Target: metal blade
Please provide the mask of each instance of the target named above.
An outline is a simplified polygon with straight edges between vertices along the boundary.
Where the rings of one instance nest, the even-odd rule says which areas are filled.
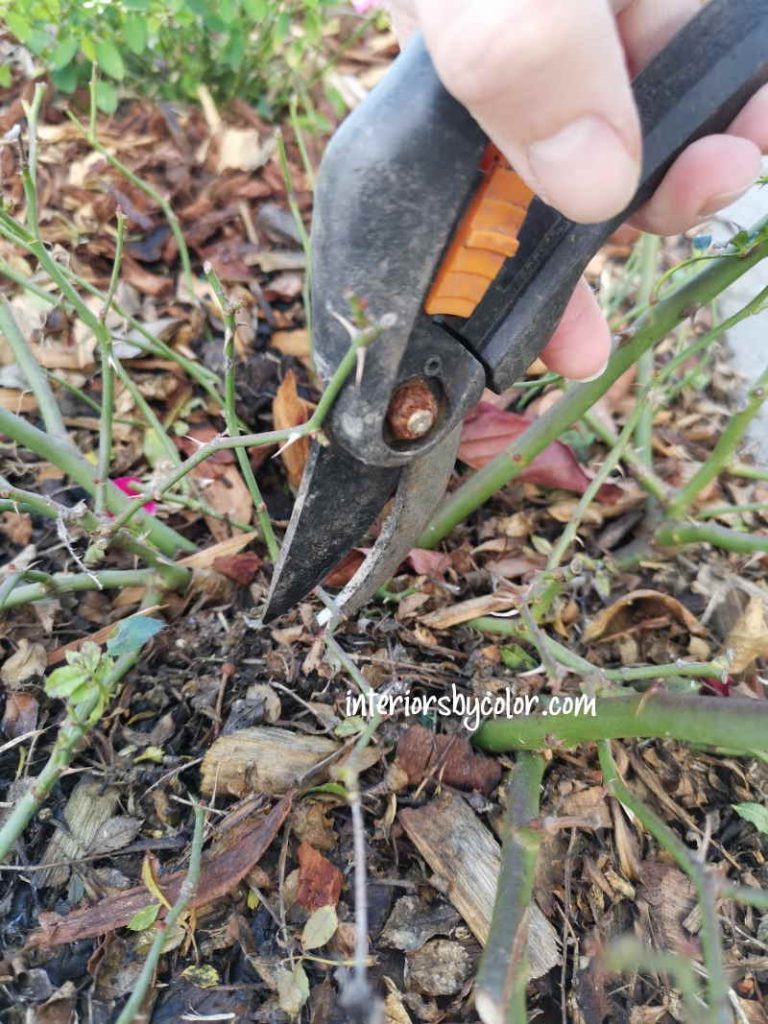
[[[408,465],[402,472],[392,509],[373,547],[358,571],[337,597],[334,602],[339,612],[346,616],[354,614],[390,579],[415,543],[445,492],[455,464],[461,432],[460,425],[431,451]]]
[[[402,470],[396,467],[374,467],[363,464],[336,445],[321,446],[315,442],[312,447],[274,574],[263,619],[267,621],[284,613],[310,592],[361,539],[394,491]]]

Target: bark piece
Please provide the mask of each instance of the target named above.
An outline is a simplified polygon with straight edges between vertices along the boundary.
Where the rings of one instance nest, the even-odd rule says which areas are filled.
[[[322,762],[328,760],[328,767],[318,772],[318,780],[327,777],[333,755],[341,749],[341,745],[332,739],[269,727],[252,727],[220,736],[206,753],[202,767],[202,790],[203,794],[224,793],[240,797],[256,792],[274,795],[283,794],[298,784],[300,780]],[[371,750],[363,766],[368,767],[378,759],[378,752]]]
[[[396,762],[407,774],[409,785],[419,785],[428,775],[436,780],[461,789],[476,790],[487,795],[497,786],[501,778],[501,767],[496,759],[474,752],[466,736],[437,734],[422,726],[417,725],[408,729],[400,738],[397,745]]]
[[[461,796],[447,791],[441,797],[418,809],[404,808],[398,816],[407,834],[438,878],[445,881],[447,897],[459,912],[481,945],[485,945],[490,926],[501,862],[501,847]],[[532,901],[530,909],[528,944],[528,956],[531,978],[539,978],[561,962],[557,934],[536,904]]]
[[[412,952],[420,948],[430,939],[437,935],[449,936],[459,922],[459,916],[454,907],[439,898],[428,905],[416,895],[406,895],[399,899],[388,919],[380,938],[381,944],[386,947]]]

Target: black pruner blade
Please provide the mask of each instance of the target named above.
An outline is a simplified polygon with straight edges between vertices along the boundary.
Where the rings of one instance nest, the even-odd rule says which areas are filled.
[[[401,468],[366,466],[338,447],[314,444],[275,571],[263,619],[268,621],[284,613],[312,590],[361,539],[394,492],[392,507],[373,546],[355,575],[336,598],[336,610],[341,616],[354,614],[389,580],[414,544],[447,487],[455,461],[460,432],[459,427],[430,451]]]

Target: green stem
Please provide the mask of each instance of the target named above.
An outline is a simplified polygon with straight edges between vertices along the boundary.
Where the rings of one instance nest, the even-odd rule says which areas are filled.
[[[598,380],[571,386],[557,403],[533,422],[526,431],[486,466],[474,473],[469,480],[445,501],[415,545],[419,547],[432,548],[463,520],[508,482],[516,477],[550,444],[583,415],[642,354],[660,341],[694,309],[709,301],[768,255],[768,237],[761,238],[747,251],[719,257],[708,263],[707,267],[667,297],[653,305],[638,322],[630,339],[614,353],[605,372]],[[762,223],[757,229],[758,233],[765,227]]]
[[[116,1024],[132,1024],[137,1019],[146,995],[153,983],[160,958],[167,940],[185,912],[198,886],[201,871],[202,849],[205,832],[205,812],[202,806],[194,804],[194,828],[188,872],[180,888],[178,898],[163,920],[156,925],[155,936],[141,971],[132,988],[131,995],[117,1018]]]
[[[51,574],[49,583],[33,583],[23,586],[18,586],[6,597],[3,607],[3,611],[25,604],[62,594],[107,589],[122,589],[132,586],[147,586],[157,579],[157,572],[153,569],[137,569],[133,570],[102,570],[97,572],[76,574],[62,573]]]
[[[663,975],[671,978],[681,993],[687,1014],[687,1020],[694,1022],[700,1019],[703,1008],[699,982],[689,960],[680,955],[665,951],[655,950],[642,944],[633,938],[628,936],[611,943],[600,958],[601,963],[607,971],[612,973],[629,972],[634,978],[639,970],[654,975]]]
[[[114,390],[114,364],[111,332],[107,327],[106,322],[118,284],[122,260],[126,218],[118,208],[117,215],[116,245],[110,282],[100,316],[100,329],[97,335],[100,353],[102,393],[98,450],[96,487],[94,503],[96,514],[100,516],[105,512],[113,438]]]
[[[227,430],[230,436],[236,437],[240,435],[240,428],[236,410],[235,347],[236,324],[235,319],[235,310],[225,294],[218,276],[210,263],[205,263],[204,273],[219,303],[225,328],[224,343],[225,374],[224,413]],[[252,499],[260,529],[272,561],[277,562],[280,550],[265,503],[246,451],[241,447],[236,449],[236,455],[240,469]]]
[[[52,519],[66,526],[71,525],[88,532],[94,540],[99,536],[101,525],[95,514],[81,507],[71,508],[29,491],[12,486],[4,477],[0,476],[0,495],[3,501],[3,509],[26,511]],[[166,559],[153,547],[125,531],[119,531],[112,537],[112,543],[117,547],[135,555],[155,570],[166,585],[173,589],[183,589],[189,581],[191,574],[189,570]],[[5,607],[0,601],[0,608]]]
[[[64,447],[47,434],[32,425],[22,418],[0,408],[0,433],[10,437],[18,444],[57,466],[68,476],[92,495],[95,490],[95,472],[93,467],[75,451]],[[195,545],[163,523],[145,513],[141,507],[145,502],[145,498],[135,511],[139,518],[137,525],[164,555],[172,556],[177,550],[196,551]],[[107,492],[107,507],[110,512],[119,513],[134,503],[114,485],[110,483]]]
[[[641,307],[647,307],[650,302],[658,266],[661,239],[657,235],[645,234],[639,239],[640,280],[636,304]],[[652,448],[652,438],[654,407],[650,404],[646,404],[637,423],[636,436],[637,448],[640,459],[646,466],[651,467],[653,463]],[[643,393],[648,394],[654,373],[654,354],[652,349],[648,349],[639,359],[637,365],[637,387]]]
[[[746,513],[768,511],[768,502],[760,501],[754,502],[747,502],[738,506],[726,505],[711,506],[699,510],[697,514],[698,518],[702,520],[733,515],[742,515]]]
[[[734,553],[748,555],[756,553],[768,553],[768,536],[760,536],[741,532],[713,523],[700,524],[681,522],[664,522],[654,532],[654,542],[660,546],[672,548],[687,545],[706,543]]]
[[[517,749],[540,750],[553,746],[571,746],[600,739],[637,738],[668,738],[704,746],[723,747],[746,752],[768,750],[768,708],[762,708],[763,702],[746,698],[713,698],[662,693],[595,698],[595,715],[584,713],[588,705],[583,705],[581,714],[553,714],[561,698],[549,698],[537,704],[538,713],[511,719],[486,720],[472,739],[481,748],[495,752],[504,752]]]
[[[528,916],[533,894],[537,860],[545,833],[535,825],[539,812],[540,789],[546,763],[541,754],[519,753],[508,787],[502,850],[502,862],[490,929],[478,972],[475,989],[475,1004],[483,1022],[523,1022],[527,1020],[526,991],[528,980],[527,937]]]
[[[18,366],[35,396],[46,431],[61,444],[72,445],[62,418],[58,405],[51,389],[46,375],[32,352],[15,319],[12,308],[6,297],[3,294],[0,298],[0,330],[8,342]]]
[[[768,481],[768,468],[746,464],[738,461],[727,467],[727,471],[730,475],[746,479],[751,479],[761,481]]]
[[[644,394],[639,397],[616,442],[581,497],[576,508],[552,549],[547,564],[547,570],[552,571],[560,565],[568,549],[575,539],[584,516],[610,474],[615,469],[629,445],[641,419],[652,406]]]

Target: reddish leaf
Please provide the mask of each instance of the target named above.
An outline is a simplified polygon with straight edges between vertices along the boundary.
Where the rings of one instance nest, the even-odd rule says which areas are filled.
[[[442,575],[451,565],[450,555],[425,549],[413,548],[408,554],[406,561],[417,575]]]
[[[497,456],[526,430],[534,422],[530,418],[497,408],[489,403],[481,402],[465,417],[458,455],[459,459],[475,469],[481,468]],[[585,491],[591,479],[578,462],[569,446],[557,440],[541,452],[516,478],[544,487],[562,489],[580,493]],[[615,485],[607,484],[600,489],[598,497],[607,502],[615,501],[621,492]]]
[[[247,586],[252,582],[264,562],[256,552],[242,552],[244,553],[227,556],[220,556],[214,559],[212,565],[215,570],[242,586]]]
[[[324,585],[331,587],[343,587],[350,581],[362,564],[369,549],[357,548],[353,548],[343,559],[338,565],[327,574],[323,581]]]
[[[336,906],[341,892],[343,881],[342,872],[318,851],[306,842],[302,842],[298,850],[299,874],[297,901],[307,911],[312,912],[324,906]]]

